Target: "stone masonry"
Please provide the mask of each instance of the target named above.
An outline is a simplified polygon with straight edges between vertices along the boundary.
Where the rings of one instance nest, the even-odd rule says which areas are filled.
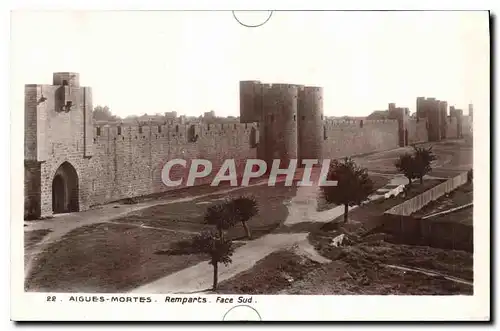
[[[50,215],[55,212],[69,212],[85,210],[94,206],[122,199],[159,193],[179,188],[164,185],[161,178],[162,166],[171,159],[184,159],[188,161],[187,167],[178,166],[172,167],[171,180],[182,179],[185,185],[191,159],[208,159],[213,163],[212,175],[196,181],[197,185],[210,183],[225,159],[234,159],[238,175],[242,174],[246,160],[258,158],[270,162],[274,159],[280,159],[284,168],[291,159],[331,159],[391,149],[414,141],[428,139],[415,122],[408,119],[406,109],[399,118],[388,120],[328,120],[323,117],[323,88],[289,84],[264,84],[254,81],[240,82],[240,123],[174,123],[170,121],[152,121],[132,123],[104,123],[92,121],[92,88],[80,86],[78,73],[60,72],[53,74],[53,85],[30,84],[25,86],[25,217],[35,218]]]

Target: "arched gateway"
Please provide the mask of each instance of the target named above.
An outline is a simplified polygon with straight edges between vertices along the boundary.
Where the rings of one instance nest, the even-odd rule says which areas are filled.
[[[77,173],[74,167],[68,162],[63,162],[56,171],[52,183],[52,204],[53,214],[62,213],[75,212],[79,211],[79,186]]]

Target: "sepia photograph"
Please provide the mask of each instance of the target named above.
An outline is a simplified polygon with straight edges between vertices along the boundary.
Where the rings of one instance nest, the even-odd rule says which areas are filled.
[[[256,319],[264,319],[258,305],[266,296],[328,298],[333,296],[470,297],[478,294],[478,276],[489,293],[489,267],[477,261],[477,249],[490,250],[488,190],[478,199],[477,177],[489,186],[489,163],[490,69],[490,15],[488,11],[12,11],[11,16],[11,97],[19,126],[12,133],[17,185],[24,199],[15,202],[11,226],[22,231],[21,241],[12,244],[25,250],[15,258],[22,271],[22,293],[42,296],[40,303],[76,302],[178,304],[197,310],[205,303],[223,306],[224,313],[236,305],[247,305]],[[475,158],[479,148],[483,156],[479,166]]]

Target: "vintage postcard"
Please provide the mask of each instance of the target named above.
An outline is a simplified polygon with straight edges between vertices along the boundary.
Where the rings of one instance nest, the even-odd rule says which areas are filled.
[[[12,319],[18,321],[237,321],[490,320],[490,257],[490,12],[484,11],[44,11],[15,10],[11,15],[12,220]]]

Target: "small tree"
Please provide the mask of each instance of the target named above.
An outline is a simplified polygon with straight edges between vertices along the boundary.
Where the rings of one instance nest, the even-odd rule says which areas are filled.
[[[408,178],[409,184],[408,182],[408,187],[411,187],[412,181],[412,179],[416,177],[415,172],[415,165],[414,158],[411,154],[407,153],[404,154],[399,156],[395,163],[396,168],[402,173],[403,173],[406,178]]]
[[[205,214],[204,219],[207,224],[214,225],[219,233],[219,237],[224,241],[224,231],[235,225],[237,218],[236,214],[234,211],[234,207],[231,201],[225,201],[225,202],[213,205],[208,208]]]
[[[415,177],[420,179],[420,184],[424,183],[423,182],[423,177],[432,170],[431,165],[432,161],[436,160],[436,156],[432,153],[432,147],[427,148],[421,147],[421,148],[414,146],[414,150],[415,150],[413,158],[414,158],[414,167]]]
[[[330,167],[329,171],[327,175],[327,179],[333,181],[337,181],[337,186],[322,186],[322,191],[324,199],[330,203],[334,203],[338,205],[344,205],[344,224],[348,219],[348,207],[351,206],[358,205],[365,201],[373,190],[373,183],[368,174],[367,169],[357,166],[355,162],[350,158],[346,158],[342,161],[334,160]]]
[[[228,264],[232,263],[231,257],[234,251],[234,247],[232,241],[220,237],[220,233],[208,232],[204,232],[194,237],[192,241],[192,245],[195,251],[207,254],[210,258],[209,264],[213,265],[213,291],[217,290],[218,282],[218,268],[220,262],[227,266]]]
[[[258,214],[258,205],[256,199],[252,197],[240,197],[232,200],[233,207],[238,221],[242,223],[245,232],[248,239],[251,239],[251,233],[247,223],[251,218]]]

